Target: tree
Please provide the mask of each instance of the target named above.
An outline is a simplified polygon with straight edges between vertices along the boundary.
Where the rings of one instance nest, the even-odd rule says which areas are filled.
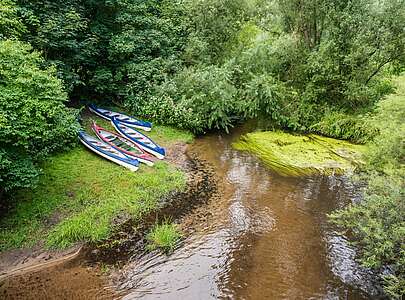
[[[0,194],[19,187],[29,187],[33,185],[39,172],[36,162],[53,152],[61,149],[74,142],[78,128],[75,111],[65,107],[64,103],[67,99],[67,95],[60,80],[55,77],[55,67],[43,68],[44,60],[38,52],[33,51],[30,45],[14,40],[2,40],[0,44],[0,177]]]
[[[25,29],[23,25],[17,17],[17,9],[14,3],[10,0],[0,0],[0,39],[15,38],[19,37],[24,30]]]

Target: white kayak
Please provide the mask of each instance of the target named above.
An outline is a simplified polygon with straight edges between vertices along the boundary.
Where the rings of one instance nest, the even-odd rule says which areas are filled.
[[[114,118],[115,118],[122,123],[130,127],[138,128],[143,130],[146,131],[150,131],[152,127],[152,125],[150,122],[144,121],[128,115],[122,113],[116,112],[111,111],[106,109],[100,108],[93,104],[91,104],[88,109],[97,115],[103,118],[111,121],[113,117]]]
[[[165,149],[157,144],[151,139],[145,135],[138,131],[133,128],[126,126],[126,124],[121,122],[117,118],[112,118],[112,124],[117,131],[119,133],[130,140],[135,143],[144,150],[162,160],[165,156]]]
[[[136,158],[129,157],[107,144],[88,134],[81,130],[78,135],[81,142],[89,149],[101,156],[105,158],[129,169],[132,171],[137,171],[139,166],[139,162]]]

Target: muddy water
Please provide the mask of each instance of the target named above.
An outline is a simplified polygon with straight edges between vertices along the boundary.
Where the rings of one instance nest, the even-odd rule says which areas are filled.
[[[241,133],[236,132],[232,135],[211,135],[198,140],[188,150],[213,165],[220,193],[208,203],[183,220],[182,225],[185,230],[192,223],[192,232],[170,256],[154,253],[130,261],[122,270],[118,288],[127,292],[125,299],[264,299],[367,299],[378,297],[378,291],[372,275],[355,262],[355,250],[351,248],[345,238],[337,234],[334,227],[327,223],[326,214],[359,198],[359,187],[353,186],[345,177],[317,177],[296,179],[280,177],[266,169],[253,156],[232,149],[231,144]]]

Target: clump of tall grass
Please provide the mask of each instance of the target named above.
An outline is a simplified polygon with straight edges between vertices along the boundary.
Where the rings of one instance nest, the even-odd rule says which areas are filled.
[[[148,242],[147,249],[153,251],[151,250],[161,249],[167,252],[170,252],[174,250],[176,244],[181,237],[181,234],[176,225],[167,220],[160,224],[156,224],[147,235],[146,238]]]

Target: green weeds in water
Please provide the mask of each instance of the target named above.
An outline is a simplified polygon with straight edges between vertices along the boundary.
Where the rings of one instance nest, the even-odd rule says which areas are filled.
[[[233,145],[235,149],[248,151],[258,156],[264,163],[267,166],[279,174],[285,176],[302,176],[318,174],[341,174],[349,169],[353,169],[355,165],[361,163],[361,154],[366,150],[365,146],[352,144],[344,141],[327,138],[315,135],[295,135],[286,133],[279,131],[269,131],[265,132],[256,132],[247,134]]]
[[[177,241],[180,239],[181,235],[175,224],[169,223],[169,221],[166,221],[161,224],[156,224],[151,230],[146,237],[149,243],[147,246],[148,250],[162,249],[165,251],[169,252],[173,250],[175,246]]]

